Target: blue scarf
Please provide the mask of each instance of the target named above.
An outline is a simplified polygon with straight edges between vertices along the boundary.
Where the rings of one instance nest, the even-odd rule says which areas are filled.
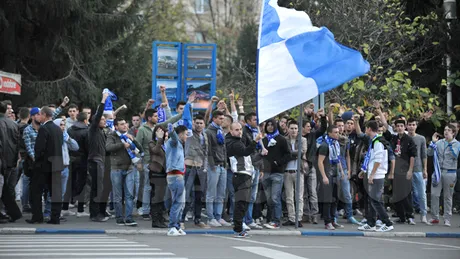
[[[367,153],[365,155],[364,161],[362,166],[361,169],[362,171],[367,173],[368,168],[370,160],[372,147],[372,144],[377,137],[379,137],[379,135],[376,135],[371,141],[369,145],[369,147]]]
[[[133,163],[135,163],[140,160],[136,157],[136,153],[140,152],[139,151],[136,146],[126,135],[127,134],[123,134],[118,131],[116,131],[116,134],[119,136],[122,143],[126,143],[130,144],[130,147],[125,149],[127,151],[129,156]]]
[[[252,127],[248,124],[246,124],[246,127],[252,132],[253,140],[255,140],[255,139],[259,133],[259,131],[257,127],[254,128]],[[258,150],[262,149],[262,147],[260,143],[258,142],[257,141],[256,148]]]
[[[112,130],[114,130],[114,120],[108,119],[106,121],[106,127]]]
[[[162,107],[158,107],[157,111],[158,117],[158,123],[161,123],[166,121],[166,115],[165,111]]]
[[[275,137],[279,136],[279,132],[277,129],[275,132],[271,133],[267,133],[267,137],[266,135],[268,142],[269,144],[271,140],[277,138]]]
[[[223,145],[225,142],[225,141],[222,128],[223,127],[219,126],[213,122],[212,121],[211,126],[212,126],[217,129],[217,140],[219,145]]]
[[[329,149],[329,158],[331,165],[335,165],[340,163],[341,156],[340,155],[340,145],[338,141],[329,137],[327,134],[325,137],[326,144],[327,142]]]
[[[436,143],[432,142],[431,142],[429,146],[430,147],[434,150],[433,160],[434,164],[434,172],[432,176],[432,183],[433,187],[435,187],[440,183],[441,175],[441,170],[439,162],[438,152]]]

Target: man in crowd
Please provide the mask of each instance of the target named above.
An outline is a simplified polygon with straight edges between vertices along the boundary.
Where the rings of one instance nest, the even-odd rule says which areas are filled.
[[[39,113],[41,125],[37,136],[34,149],[35,157],[34,173],[31,182],[31,195],[32,215],[32,219],[26,221],[29,223],[38,223],[43,222],[42,201],[42,195],[46,187],[50,193],[52,202],[50,220],[46,223],[51,224],[60,224],[62,201],[61,171],[64,169],[62,149],[63,141],[63,134],[61,128],[52,122],[53,112],[49,107],[45,106],[41,108]]]
[[[297,180],[296,175],[298,168],[297,160],[299,143],[298,142],[298,123],[295,121],[291,121],[288,128],[288,134],[287,140],[289,148],[291,155],[291,160],[287,164],[284,175],[284,187],[286,198],[286,204],[288,212],[288,221],[282,224],[288,226],[295,226],[296,211],[294,201],[295,203],[295,196],[294,198],[296,182]],[[305,155],[307,151],[307,143],[306,139],[302,137],[302,141],[301,145],[302,163],[305,159]],[[298,205],[299,207],[299,220],[301,220],[303,215],[303,197],[300,197]],[[304,177],[301,176],[299,184],[299,193],[302,194],[304,193]],[[298,227],[303,227],[300,221]]]
[[[251,154],[255,151],[257,142],[262,139],[262,135],[258,134],[254,140],[251,139],[248,143],[243,142],[242,135],[243,134],[241,125],[239,122],[231,123],[230,132],[226,137],[226,147],[231,169],[234,174],[233,179],[233,185],[235,189],[234,223],[234,230],[236,234],[236,237],[246,237],[247,234],[243,228],[243,220],[246,214],[251,197],[250,198],[251,192],[252,178],[255,171],[251,158]]]
[[[388,171],[388,153],[389,151],[383,143],[387,141],[383,137],[377,134],[379,123],[375,121],[369,121],[366,126],[366,135],[372,140],[366,153],[364,162],[361,169],[362,173],[367,175],[368,182],[363,184],[365,184],[369,200],[368,211],[366,216],[367,224],[359,227],[358,230],[365,231],[371,231],[386,232],[394,229],[393,224],[390,220],[382,201],[382,197],[384,188],[385,176]],[[376,223],[377,215],[384,225],[383,225],[378,229],[376,229]]]
[[[139,114],[134,114],[132,117],[132,124],[133,126],[129,129],[128,134],[132,135],[132,136],[136,137],[139,129],[141,125],[141,118]]]
[[[109,218],[105,216],[106,208],[102,208],[103,201],[102,196],[104,185],[104,177],[106,153],[106,137],[103,131],[106,126],[106,119],[103,115],[105,102],[110,95],[107,93],[103,93],[102,99],[98,107],[94,120],[91,124],[88,131],[88,170],[92,179],[91,183],[90,202],[90,220],[97,222],[106,222]]]
[[[397,214],[399,218],[398,223],[408,223],[411,225],[415,225],[411,195],[412,185],[412,179],[415,160],[417,153],[417,148],[413,139],[405,133],[406,122],[405,120],[397,119],[395,124],[397,135],[393,135],[391,142],[391,146],[394,151],[396,158],[396,169],[394,175],[390,175],[388,179],[393,179],[393,200]]]
[[[78,107],[76,104],[70,104],[68,109],[68,113],[69,117],[66,120],[66,130],[70,128],[72,126],[77,122],[77,116],[79,112]]]
[[[14,222],[22,217],[21,212],[15,201],[15,187],[18,180],[18,173],[15,167],[17,165],[19,150],[19,130],[18,126],[14,121],[7,117],[7,103],[3,102],[0,102],[0,174],[0,185],[3,185],[3,189],[0,187],[1,195],[1,200],[3,203],[8,214],[10,222]]]
[[[407,128],[408,134],[413,140],[416,146],[417,151],[414,163],[414,170],[412,179],[413,191],[413,197],[416,197],[419,202],[419,205],[422,223],[428,224],[427,217],[426,218],[427,212],[426,181],[428,176],[427,171],[427,152],[426,139],[422,136],[416,133],[418,122],[414,118],[410,118],[407,123]]]
[[[460,143],[454,138],[457,130],[455,126],[449,123],[444,129],[444,139],[439,140],[440,134],[436,133],[432,136],[432,141],[429,146],[428,151],[428,156],[434,156],[434,170],[432,179],[431,198],[432,218],[430,221],[431,224],[439,224],[439,201],[442,190],[444,196],[444,225],[450,227],[451,225],[453,196],[456,179],[457,164],[459,157],[460,147]]]

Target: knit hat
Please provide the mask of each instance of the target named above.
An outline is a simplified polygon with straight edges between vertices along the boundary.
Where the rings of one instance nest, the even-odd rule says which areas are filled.
[[[41,110],[37,107],[33,107],[30,111],[30,116],[33,116],[39,113],[40,111]]]
[[[346,122],[347,121],[352,119],[353,117],[353,112],[351,111],[347,111],[346,113],[345,111],[342,115],[342,120]]]

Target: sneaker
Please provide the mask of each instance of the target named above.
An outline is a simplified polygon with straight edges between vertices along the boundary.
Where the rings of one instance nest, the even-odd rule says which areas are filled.
[[[359,209],[355,209],[355,211],[353,211],[357,214],[355,215],[363,216],[363,214]]]
[[[226,227],[231,227],[232,226],[231,223],[229,223],[223,219],[221,219],[217,222],[221,224],[221,226]]]
[[[208,221],[207,225],[209,225],[211,227],[222,227],[222,225],[215,219],[211,219],[213,220]]]
[[[354,217],[350,217],[349,219],[348,217],[348,222],[355,225],[361,225],[361,223],[357,221]]]
[[[343,229],[344,227],[344,226],[339,224],[335,222],[333,222],[332,225],[337,229]]]
[[[376,227],[374,226],[372,227],[367,224],[364,225],[357,228],[359,229],[357,230],[362,231],[376,231]]]
[[[440,221],[437,219],[432,219],[428,222],[433,225],[434,224],[439,224]]]
[[[384,225],[382,221],[381,220],[377,220],[376,223],[376,227],[380,228],[381,227]]]
[[[367,224],[367,220],[365,217],[363,220],[362,219],[360,223],[363,225],[363,224]]]
[[[254,222],[249,225],[249,226],[251,229],[260,230],[264,228],[260,225]]]
[[[330,223],[329,223],[325,225],[325,229],[328,230],[335,230],[335,227]]]
[[[111,219],[115,218],[115,215],[111,213],[107,210],[106,209],[105,216],[105,217],[109,217]]]
[[[416,225],[416,223],[414,219],[413,218],[409,218],[408,224],[411,225]]]
[[[89,217],[91,215],[89,213],[83,212],[77,212],[76,214],[77,218],[85,217]]]
[[[239,233],[235,233],[235,236],[233,237],[238,238],[246,238],[248,236],[247,232],[243,231]]]
[[[195,226],[196,226],[203,229],[208,229],[212,228],[203,222],[198,222],[200,223],[196,223]]]
[[[186,232],[182,229],[179,229],[177,230],[181,237],[182,236],[186,236]]]
[[[75,208],[75,204],[70,203],[69,206],[70,210],[71,209]]]
[[[340,209],[342,210],[339,210],[338,214],[339,216],[343,216],[345,213],[344,209]]]
[[[167,236],[181,236],[181,235],[178,230],[174,227],[173,227],[168,231]]]
[[[450,220],[444,220],[444,226],[451,227],[451,225]]]
[[[394,228],[393,226],[388,226],[384,225],[382,226],[375,231],[378,232],[387,232],[395,229]]]
[[[62,210],[61,212],[61,216],[75,216],[76,214],[75,212],[67,210]]]
[[[421,216],[421,223],[428,224],[426,225],[431,225],[431,223],[427,221],[427,217],[425,216]]]
[[[290,220],[287,221],[281,225],[285,226],[295,226],[295,222],[293,222]]]
[[[180,230],[185,230],[185,223],[180,223]]]
[[[250,231],[251,229],[247,224],[243,222],[242,227],[243,227],[243,231]]]
[[[266,228],[271,229],[280,229],[280,225],[279,223],[271,222],[269,223],[264,225]]]
[[[150,215],[148,214],[143,214],[142,217],[142,219],[146,221],[150,221],[151,219]]]
[[[194,216],[190,210],[186,215],[186,218],[191,219],[193,219]]]
[[[116,222],[116,224],[120,226],[124,226],[125,225],[125,221],[122,219],[117,219]]]
[[[315,225],[318,224],[317,217],[316,216],[312,216],[311,220],[313,225],[314,223]]]
[[[137,222],[131,219],[129,219],[125,221],[125,225],[128,226],[137,226]]]
[[[90,218],[91,221],[96,222],[105,222],[109,220],[109,218],[108,217],[98,216],[96,217]]]

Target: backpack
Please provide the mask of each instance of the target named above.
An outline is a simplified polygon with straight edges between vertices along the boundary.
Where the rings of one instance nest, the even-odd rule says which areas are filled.
[[[375,148],[374,147],[374,144],[378,141],[384,145],[384,149],[387,150],[388,154],[388,158],[390,161],[390,155],[394,154],[389,141],[387,141],[383,136],[379,136],[373,140],[371,144],[371,149]]]

